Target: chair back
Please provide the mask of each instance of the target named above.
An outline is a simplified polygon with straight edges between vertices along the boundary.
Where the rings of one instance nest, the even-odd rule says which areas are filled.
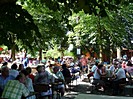
[[[47,84],[35,84],[33,85],[35,92],[47,92],[49,89],[49,85]]]

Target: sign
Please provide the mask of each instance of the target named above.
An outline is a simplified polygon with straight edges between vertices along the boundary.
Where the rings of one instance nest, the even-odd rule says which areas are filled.
[[[81,49],[79,48],[77,48],[77,55],[81,55]]]

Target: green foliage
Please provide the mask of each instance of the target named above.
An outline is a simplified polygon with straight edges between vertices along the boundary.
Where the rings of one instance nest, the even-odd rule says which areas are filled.
[[[133,19],[132,21],[133,11],[132,0],[75,0],[18,0],[17,5],[15,4],[15,0],[1,0],[0,3],[0,32],[1,33],[0,38],[1,38],[0,43],[5,45],[9,47],[9,49],[15,44],[17,48],[33,49],[36,50],[43,49],[47,50],[50,48],[60,47],[61,52],[68,47],[68,43],[73,43],[76,47],[80,47],[84,50],[89,50],[91,48],[95,49],[95,51],[99,51],[99,45],[101,45],[103,49],[109,51],[110,47],[112,50],[118,46],[120,47],[123,46],[130,47],[132,42],[130,42],[133,37],[132,33],[133,31],[132,25]],[[68,30],[72,30],[68,37],[66,35]],[[73,17],[68,17],[71,16]]]
[[[57,49],[51,50],[53,49],[49,50],[48,50],[46,54],[47,57],[59,58],[57,57],[61,56],[61,54]]]
[[[90,15],[86,14],[82,11],[77,14],[74,13],[72,17],[68,18],[70,19],[70,23],[73,27],[74,28],[74,32],[70,32],[68,36],[69,38],[69,43],[76,45],[77,41],[79,40],[82,51],[87,50],[90,52],[90,49],[93,48],[93,51],[99,53],[99,45],[101,45],[104,53],[109,53],[111,48],[114,52],[116,49],[116,47],[123,47],[125,46],[127,48],[131,47],[131,44],[130,44],[132,36],[132,10],[131,6],[127,6],[128,10],[125,10],[125,7],[124,7],[116,13],[115,11],[111,11],[107,10],[108,17],[103,17],[92,15]],[[129,13],[124,13],[126,11]],[[120,11],[123,10],[123,13]],[[127,28],[128,26],[128,31],[127,32]],[[78,17],[78,22],[77,20]],[[78,37],[79,39],[76,38]],[[129,38],[130,36],[130,40]],[[125,20],[127,21],[124,21]],[[127,24],[128,22],[128,25]]]
[[[41,35],[38,30],[38,27],[35,25],[31,15],[26,11],[27,10],[22,9],[22,7],[13,3],[10,4],[6,3],[8,4],[1,5],[0,14],[0,28],[1,36],[0,34],[1,41],[0,39],[0,44],[4,44],[4,45],[8,46],[9,49],[13,47],[12,46],[18,42],[20,42],[20,44],[22,44],[26,46],[28,46],[29,49],[33,49],[31,48],[35,45],[37,45],[37,39],[41,37]]]
[[[99,15],[103,17],[108,15],[107,14],[106,10],[112,11],[115,10],[115,11],[120,8],[121,4],[128,5],[130,1],[131,2],[133,1],[129,0],[123,0],[125,1],[121,0],[41,0],[41,2],[45,4],[48,8],[49,6],[49,9],[56,11],[61,10],[63,8],[64,11],[67,12],[71,12],[71,10],[72,10],[77,13],[78,13],[78,12],[83,10],[86,13],[90,14]]]
[[[121,19],[125,26],[125,28],[124,28],[126,32],[125,38],[126,38],[128,39],[124,39],[123,42],[123,46],[130,49],[133,49],[133,45],[131,41],[133,40],[133,23],[132,25],[133,21],[133,3],[130,3],[130,5],[126,6],[125,5],[121,11]]]
[[[33,17],[35,23],[39,28],[40,34],[41,32],[42,36],[39,40],[40,44],[39,42],[39,47],[43,49],[48,50],[49,47],[52,48],[56,45],[60,46],[60,44],[62,48],[65,48],[67,45],[67,40],[66,33],[68,29],[69,23],[67,26],[67,22],[68,23],[66,19],[65,18],[64,20],[65,16],[63,16],[63,10],[57,11],[49,10],[51,9],[46,6],[47,5],[42,4],[42,2],[36,2],[36,3],[31,0],[24,0],[26,1],[19,0],[19,2],[18,3],[22,5],[24,9],[26,9]]]
[[[61,55],[62,53],[57,50],[59,49],[54,49],[52,50],[53,49],[49,50],[46,52],[46,57],[50,57],[57,58],[63,56]],[[66,50],[64,50],[63,54],[64,52],[64,56],[74,56],[74,53],[73,52],[69,52]]]
[[[64,56],[73,56],[73,57],[77,54],[72,53],[74,52],[70,52],[67,50],[64,51]]]

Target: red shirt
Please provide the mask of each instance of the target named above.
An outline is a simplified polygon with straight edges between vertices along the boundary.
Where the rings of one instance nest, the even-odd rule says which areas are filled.
[[[33,83],[34,83],[34,75],[33,74],[29,74],[29,78],[31,78]]]

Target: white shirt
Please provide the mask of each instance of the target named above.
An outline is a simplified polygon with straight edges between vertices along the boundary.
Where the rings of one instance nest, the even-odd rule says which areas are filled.
[[[70,65],[71,66],[73,67],[74,66],[74,62],[71,62]]]
[[[16,69],[12,69],[10,70],[9,71],[9,75],[11,75],[16,78],[17,76],[18,74],[19,76],[19,71],[15,70]]]
[[[111,72],[114,72],[115,70],[115,68],[113,64],[112,66],[109,67],[111,68],[109,68]]]
[[[94,78],[96,79],[100,79],[100,76],[98,72],[97,73],[98,69],[99,68],[97,68],[94,73]],[[100,74],[102,72],[100,69]]]
[[[97,68],[96,64],[95,66],[94,64],[92,68],[91,67],[91,72],[95,72],[95,71]]]
[[[116,74],[117,78],[116,80],[123,79],[121,78],[126,78],[125,70],[123,68],[119,68]]]
[[[34,92],[33,84],[31,78],[27,77],[26,78],[26,86],[30,92]],[[35,95],[31,96],[25,99],[36,99]]]

